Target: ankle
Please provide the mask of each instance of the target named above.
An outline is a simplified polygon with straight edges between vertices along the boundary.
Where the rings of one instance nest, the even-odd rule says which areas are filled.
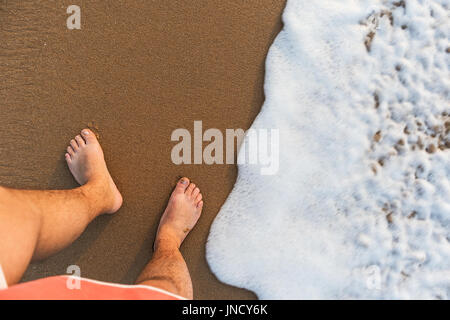
[[[89,215],[92,220],[106,211],[106,207],[104,204],[104,194],[101,187],[97,184],[92,182],[88,182],[88,183],[78,188],[77,189],[85,200],[89,208]]]
[[[180,241],[177,238],[171,231],[166,229],[167,230],[161,230],[159,231],[156,239],[155,240],[154,248],[155,252],[158,251],[178,251],[181,245]]]

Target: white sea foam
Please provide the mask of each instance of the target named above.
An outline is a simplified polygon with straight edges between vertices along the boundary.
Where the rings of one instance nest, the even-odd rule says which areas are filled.
[[[278,128],[280,135],[280,167],[277,176],[261,176],[257,167],[240,165],[238,179],[232,192],[213,223],[207,245],[207,258],[213,272],[224,282],[252,290],[262,299],[369,298],[450,298],[450,179],[449,28],[449,1],[439,0],[372,1],[368,0],[289,0],[282,19],[286,25],[270,49],[266,64],[265,92],[267,99],[252,128]]]

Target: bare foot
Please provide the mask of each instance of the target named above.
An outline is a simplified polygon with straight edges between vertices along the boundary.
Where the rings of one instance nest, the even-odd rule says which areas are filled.
[[[155,249],[162,243],[170,243],[176,245],[178,249],[190,231],[196,224],[201,214],[203,206],[202,195],[194,183],[190,183],[189,178],[182,178],[177,184],[169,200],[168,205],[161,219],[155,242]]]
[[[84,185],[91,181],[98,189],[100,194],[99,198],[105,201],[104,208],[104,213],[114,213],[122,206],[122,197],[108,171],[102,149],[94,133],[88,129],[84,129],[81,133],[71,140],[65,156],[68,166],[75,179],[80,185]]]

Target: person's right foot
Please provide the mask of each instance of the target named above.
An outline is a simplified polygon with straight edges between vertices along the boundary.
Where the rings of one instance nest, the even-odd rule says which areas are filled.
[[[171,196],[167,207],[161,219],[155,242],[155,251],[162,242],[174,244],[179,248],[189,232],[196,224],[201,214],[203,206],[202,195],[194,183],[190,183],[189,178],[181,178]]]
[[[75,179],[80,185],[84,185],[89,182],[95,186],[96,202],[102,206],[102,213],[114,213],[122,206],[122,197],[113,180],[107,168],[102,149],[94,133],[88,129],[83,129],[81,134],[72,139],[65,155],[68,166]]]

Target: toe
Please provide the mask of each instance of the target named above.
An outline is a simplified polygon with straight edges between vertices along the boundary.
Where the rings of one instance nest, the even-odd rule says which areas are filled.
[[[175,192],[182,193],[184,193],[185,192],[187,187],[189,186],[189,182],[190,182],[188,178],[184,177],[179,180],[175,189]]]
[[[78,134],[75,138],[76,141],[78,145],[78,147],[82,148],[81,147],[85,146],[85,142],[83,138],[79,135]]]
[[[68,153],[66,153],[65,156],[66,161],[70,163],[72,159],[71,158],[70,154]]]
[[[202,194],[200,193],[196,196],[195,201],[196,206],[202,199]]]
[[[196,187],[197,186],[193,183],[190,183],[189,187],[186,190],[185,194],[189,196],[192,196],[192,194],[194,190]]]
[[[199,209],[202,209],[203,205],[203,201],[201,201],[197,204],[197,208]]]
[[[75,153],[71,146],[68,146],[67,149],[67,153],[72,157],[73,157]]]
[[[85,141],[87,143],[85,144],[93,143],[97,142],[97,139],[94,133],[89,129],[83,129],[81,133],[81,135]]]
[[[72,147],[73,151],[77,151],[78,149],[78,145],[77,143],[73,138],[70,142],[70,146]]]
[[[195,199],[196,199],[197,195],[200,193],[200,189],[197,187],[193,190],[192,194],[192,198]]]

